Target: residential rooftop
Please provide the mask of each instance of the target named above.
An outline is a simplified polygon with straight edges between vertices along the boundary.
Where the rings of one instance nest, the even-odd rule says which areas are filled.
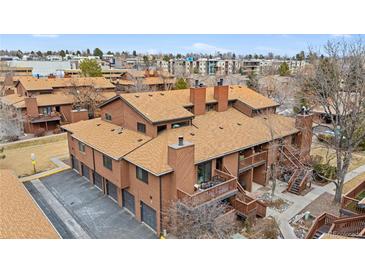
[[[5,239],[51,239],[59,238],[58,234],[44,214],[28,193],[24,186],[17,178],[12,170],[2,169],[0,172],[0,238]]]
[[[57,88],[77,86],[92,86],[96,88],[101,89],[114,88],[115,86],[108,80],[103,77],[91,77],[69,78],[43,78],[29,77],[23,76],[25,77],[19,77],[18,81],[23,85],[25,89],[30,91],[35,90],[52,90],[53,88]]]
[[[99,118],[83,121],[63,126],[64,129],[73,133],[72,136],[89,146],[117,160],[119,159],[131,151],[142,145],[151,139],[151,138],[141,133],[132,130],[126,129],[108,122],[103,121]]]
[[[137,93],[121,94],[120,97],[128,104],[152,123],[157,123],[163,121],[193,117],[194,115],[185,108],[193,106],[190,100],[190,89],[184,89],[182,90],[178,90],[158,92],[149,92]],[[279,106],[276,102],[246,87],[240,86],[229,86],[228,99],[230,101],[239,100],[253,109],[257,110],[270,107]],[[215,103],[218,101],[214,99],[214,87],[206,87],[206,103]],[[101,104],[103,105],[108,103],[108,101]],[[115,99],[114,97],[109,102]]]

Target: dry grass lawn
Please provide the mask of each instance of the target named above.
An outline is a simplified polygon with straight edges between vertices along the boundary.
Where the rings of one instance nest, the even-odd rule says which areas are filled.
[[[49,160],[53,157],[68,158],[68,151],[67,140],[66,135],[62,134],[63,135],[56,135],[51,137],[34,139],[16,144],[13,144],[6,146],[4,152],[6,156],[5,160],[0,160],[0,168],[9,168],[15,171],[16,174],[21,177],[33,174],[33,168],[30,157],[31,153],[35,153],[36,157],[36,166],[37,172],[40,172],[54,168],[56,166]]]
[[[365,173],[363,173],[345,183],[343,187],[343,194],[347,193],[350,190],[361,183],[365,181]]]
[[[331,159],[330,163],[331,165],[336,166],[336,162],[335,151],[331,149],[330,149],[328,154],[328,149],[317,145],[313,145],[311,152],[312,157],[313,156],[318,155],[323,157],[325,160],[327,156],[329,160],[330,159]],[[362,152],[355,152],[357,153],[353,153],[353,155],[351,163],[349,168],[349,172],[363,165],[365,165],[365,154]]]

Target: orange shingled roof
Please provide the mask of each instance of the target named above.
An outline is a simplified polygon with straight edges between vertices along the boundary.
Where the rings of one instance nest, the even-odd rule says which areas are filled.
[[[0,238],[5,239],[50,239],[59,238],[59,236],[49,221],[40,209],[35,203],[21,182],[17,178],[12,170],[4,170],[0,170]]]
[[[108,80],[103,77],[91,77],[69,78],[46,78],[24,77],[19,77],[19,82],[23,85],[26,90],[52,90],[53,88],[72,87],[73,85],[80,86],[94,86],[95,88],[99,88],[103,89],[108,88],[114,88],[115,86]]]
[[[62,126],[63,129],[71,132],[73,137],[81,141],[99,151],[115,159],[119,159],[129,152],[149,141],[152,138],[132,130],[122,128],[114,124],[104,121],[97,117],[96,119],[88,120]]]
[[[156,122],[177,119],[190,117],[194,116],[183,107],[192,106],[190,99],[190,89],[186,89],[182,90],[178,90],[159,92],[142,92],[138,93],[122,94],[121,97],[123,99],[149,120],[153,123]],[[246,87],[238,86],[230,86],[229,91],[229,100],[239,100],[243,102],[254,109],[261,109],[263,108],[277,106],[278,104],[272,100]],[[214,87],[207,87],[206,92],[206,102],[208,103],[217,102],[214,98]]]
[[[173,170],[167,163],[167,155],[168,145],[177,143],[178,136],[184,136],[184,139],[195,145],[195,163],[201,162],[259,144],[267,142],[271,140],[270,125],[271,125],[275,139],[298,132],[295,126],[295,119],[275,114],[267,116],[259,116],[252,118],[247,116],[233,108],[229,108],[226,112],[218,112],[212,111],[196,117],[193,121],[193,125],[165,131],[147,143],[128,154],[124,158],[129,161],[148,170],[156,175],[163,174]]]

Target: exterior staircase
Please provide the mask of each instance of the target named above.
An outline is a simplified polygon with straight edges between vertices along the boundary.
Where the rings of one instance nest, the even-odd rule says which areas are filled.
[[[262,202],[248,195],[247,193],[241,185],[237,182],[237,188],[238,192],[230,201],[230,202],[235,210],[237,215],[244,218],[249,218],[262,217],[262,218],[266,216],[266,211],[267,205]],[[231,172],[225,168],[224,167],[223,171],[231,175]]]
[[[312,170],[306,166],[285,146],[279,149],[281,153],[288,162],[290,167],[292,167],[294,171],[291,176],[288,182],[288,186],[286,190],[287,191],[294,194],[299,195],[301,195],[303,191],[307,188],[308,184],[310,185],[311,180]]]
[[[337,217],[328,213],[324,213],[318,217],[314,220],[313,224],[307,234],[307,239],[317,239],[321,237],[325,233],[347,237],[365,238],[365,215],[363,215],[352,217]]]

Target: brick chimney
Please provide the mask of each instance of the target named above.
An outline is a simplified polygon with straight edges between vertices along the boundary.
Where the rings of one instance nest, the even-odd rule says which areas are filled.
[[[88,120],[88,110],[84,109],[75,109],[77,110],[72,110],[70,114],[71,123],[75,123],[79,121],[86,120]]]
[[[300,160],[304,162],[309,161],[310,159],[310,153],[312,141],[313,130],[312,126],[313,122],[313,115],[311,114],[306,113],[302,113],[297,115],[295,123],[296,128],[300,131],[299,135],[297,139],[297,144],[300,150]]]
[[[194,111],[193,111],[195,115],[201,115],[205,113],[206,95],[206,87],[193,87],[195,88],[190,88],[190,101],[194,106]]]
[[[196,182],[196,177],[194,159],[194,149],[195,147],[193,143],[184,140],[182,136],[180,136],[176,143],[168,146],[168,164],[174,169],[172,180],[177,189],[179,189],[190,194],[194,192],[194,185]]]
[[[214,88],[214,100],[215,98],[218,102],[217,111],[219,112],[226,111],[228,108],[228,92],[229,88],[228,85],[223,86],[223,79],[221,79]]]
[[[13,77],[12,73],[7,73],[5,76],[4,82],[4,86],[14,86]]]
[[[36,97],[25,97],[24,101],[25,101],[26,112],[28,116],[34,118],[39,116],[38,106]]]

